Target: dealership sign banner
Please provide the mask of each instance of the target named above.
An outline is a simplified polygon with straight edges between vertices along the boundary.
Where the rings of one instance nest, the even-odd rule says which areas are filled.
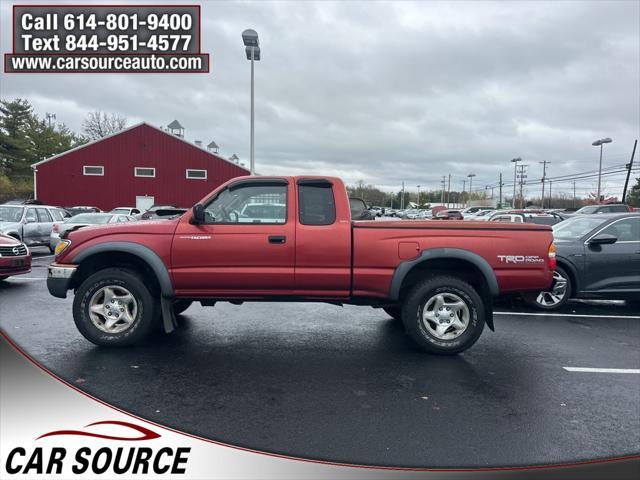
[[[13,4],[13,24],[12,53],[4,53],[4,72],[12,73],[209,73],[209,55],[201,52],[201,16],[200,5],[93,5],[89,4],[51,5],[38,4],[26,5]]]
[[[34,360],[2,331],[0,345],[0,479],[130,478],[237,479],[404,478],[562,478],[635,478],[640,464],[637,458],[587,462],[569,465],[453,470],[336,464],[315,459],[295,458],[228,445],[144,420],[94,397],[61,379]],[[313,425],[309,425],[309,434],[313,436]]]

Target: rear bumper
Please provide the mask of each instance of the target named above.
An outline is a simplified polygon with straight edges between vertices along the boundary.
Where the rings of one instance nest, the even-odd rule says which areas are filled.
[[[54,263],[48,266],[47,288],[52,296],[60,298],[66,298],[67,292],[70,288],[72,278],[77,269],[77,265],[61,265]]]

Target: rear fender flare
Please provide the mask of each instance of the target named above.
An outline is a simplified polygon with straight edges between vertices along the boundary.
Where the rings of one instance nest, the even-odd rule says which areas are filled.
[[[84,250],[74,257],[71,261],[76,264],[81,264],[82,261],[92,256],[97,254],[118,252],[127,253],[135,256],[146,263],[154,273],[161,289],[162,296],[169,298],[174,297],[174,290],[169,273],[164,263],[154,251],[143,245],[130,242],[109,242],[95,245]]]

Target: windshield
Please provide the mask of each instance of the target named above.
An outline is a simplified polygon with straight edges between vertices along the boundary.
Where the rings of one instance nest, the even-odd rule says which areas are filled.
[[[65,223],[82,224],[107,224],[113,215],[107,214],[80,214],[66,220]]]
[[[116,208],[112,210],[111,211],[110,213],[124,214],[128,214],[130,209],[126,208]]]
[[[552,227],[553,229],[554,238],[568,240],[581,238],[595,228],[607,220],[602,218],[585,217],[579,218],[573,217],[557,224]]]
[[[591,214],[596,213],[599,207],[598,205],[592,205],[590,206],[585,206],[581,208],[574,213],[578,214]]]
[[[4,206],[0,206],[0,222],[18,222],[21,220],[24,208],[25,207]]]

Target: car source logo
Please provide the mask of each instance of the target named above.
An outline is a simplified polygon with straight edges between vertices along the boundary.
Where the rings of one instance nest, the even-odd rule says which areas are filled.
[[[18,255],[20,254],[20,248],[17,246],[12,249],[13,254],[17,256]]]

